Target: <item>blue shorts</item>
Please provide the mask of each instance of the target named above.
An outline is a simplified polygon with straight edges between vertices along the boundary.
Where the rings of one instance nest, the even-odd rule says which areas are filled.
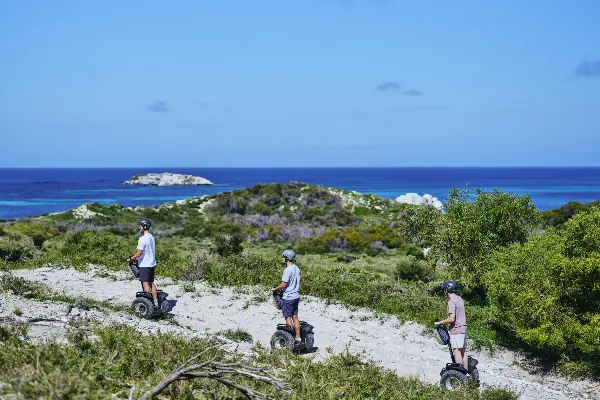
[[[282,306],[283,318],[287,318],[298,315],[298,308],[300,299],[298,298],[299,299],[289,300],[283,300],[282,302]]]

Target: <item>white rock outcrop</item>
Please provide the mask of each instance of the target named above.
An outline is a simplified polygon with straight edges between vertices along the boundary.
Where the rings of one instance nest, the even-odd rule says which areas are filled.
[[[86,203],[72,210],[73,214],[73,215],[76,219],[85,220],[93,218],[95,216],[104,216],[104,215],[93,211],[88,209],[87,205],[89,205]]]
[[[135,175],[133,178],[122,183],[132,185],[159,186],[169,186],[192,185],[211,185],[214,183],[205,178],[197,176],[184,174],[176,174],[166,172],[168,173],[152,173]]]
[[[396,202],[417,205],[429,205],[434,207],[439,210],[443,210],[443,205],[441,201],[437,198],[429,194],[425,194],[422,196],[416,193],[407,193],[397,197],[395,200]]]

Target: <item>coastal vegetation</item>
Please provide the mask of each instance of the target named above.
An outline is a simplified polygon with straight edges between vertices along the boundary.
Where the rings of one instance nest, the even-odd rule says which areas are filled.
[[[324,361],[318,362],[308,358],[295,356],[288,351],[272,353],[258,345],[254,345],[251,356],[245,357],[223,350],[223,340],[218,338],[201,338],[187,339],[179,335],[158,333],[151,335],[142,335],[133,328],[125,326],[100,327],[96,326],[74,329],[65,344],[55,341],[40,343],[23,340],[28,328],[24,325],[10,326],[0,325],[0,368],[3,384],[0,388],[0,395],[15,395],[19,398],[110,399],[141,399],[171,373],[188,360],[209,366],[210,377],[175,382],[166,387],[158,398],[186,399],[211,398],[216,399],[247,398],[230,384],[278,399],[351,399],[380,398],[404,400],[452,399],[463,400],[516,400],[517,395],[504,389],[487,388],[482,391],[470,386],[458,392],[449,392],[436,385],[424,383],[414,378],[404,378],[349,353],[333,354]],[[254,377],[263,376],[278,382],[280,387]],[[224,377],[229,386],[215,378]],[[244,335],[237,333],[241,340],[247,340]]]
[[[557,210],[538,212],[529,196],[506,193],[496,189],[490,192],[452,188],[441,211],[434,207],[403,204],[376,196],[295,182],[255,186],[226,193],[198,197],[152,207],[127,207],[90,203],[71,211],[5,222],[0,230],[0,264],[3,269],[27,268],[45,265],[66,265],[83,268],[90,264],[113,270],[125,270],[124,258],[131,254],[136,242],[137,220],[150,218],[158,244],[159,275],[183,281],[203,280],[215,285],[272,287],[281,272],[279,255],[284,248],[296,248],[303,276],[302,293],[351,306],[365,307],[429,325],[447,312],[439,283],[445,279],[457,280],[469,311],[469,335],[475,346],[491,348],[501,345],[527,352],[535,363],[576,376],[600,376],[600,285],[600,208],[596,205],[566,205]],[[374,368],[377,379],[365,384],[364,390],[381,390],[368,385],[413,385],[414,390],[438,390],[419,388],[420,383],[394,378]],[[340,356],[316,367],[326,369],[337,363],[350,362],[350,371],[368,368]],[[163,366],[171,368],[189,355],[184,353]],[[334,379],[350,379],[354,371]],[[300,390],[319,385],[314,381]],[[301,371],[303,361],[293,367]]]

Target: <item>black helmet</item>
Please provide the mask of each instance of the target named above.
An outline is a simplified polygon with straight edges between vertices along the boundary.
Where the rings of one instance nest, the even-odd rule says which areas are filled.
[[[151,226],[151,222],[147,219],[143,219],[138,221],[138,224],[144,228],[145,229],[149,229]]]
[[[451,280],[445,280],[442,285],[444,289],[445,290],[450,293],[455,293],[457,289],[457,283]]]

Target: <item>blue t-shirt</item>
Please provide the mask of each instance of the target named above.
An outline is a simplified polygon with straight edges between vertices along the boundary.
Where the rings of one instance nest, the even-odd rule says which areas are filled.
[[[143,251],[139,259],[139,268],[152,268],[156,265],[155,252],[155,241],[152,235],[148,233],[143,235],[139,238],[138,243],[137,249]]]
[[[294,264],[287,266],[283,272],[282,277],[282,282],[286,282],[287,284],[282,296],[284,300],[294,300],[300,298],[300,291],[299,293],[300,285],[300,269]]]

